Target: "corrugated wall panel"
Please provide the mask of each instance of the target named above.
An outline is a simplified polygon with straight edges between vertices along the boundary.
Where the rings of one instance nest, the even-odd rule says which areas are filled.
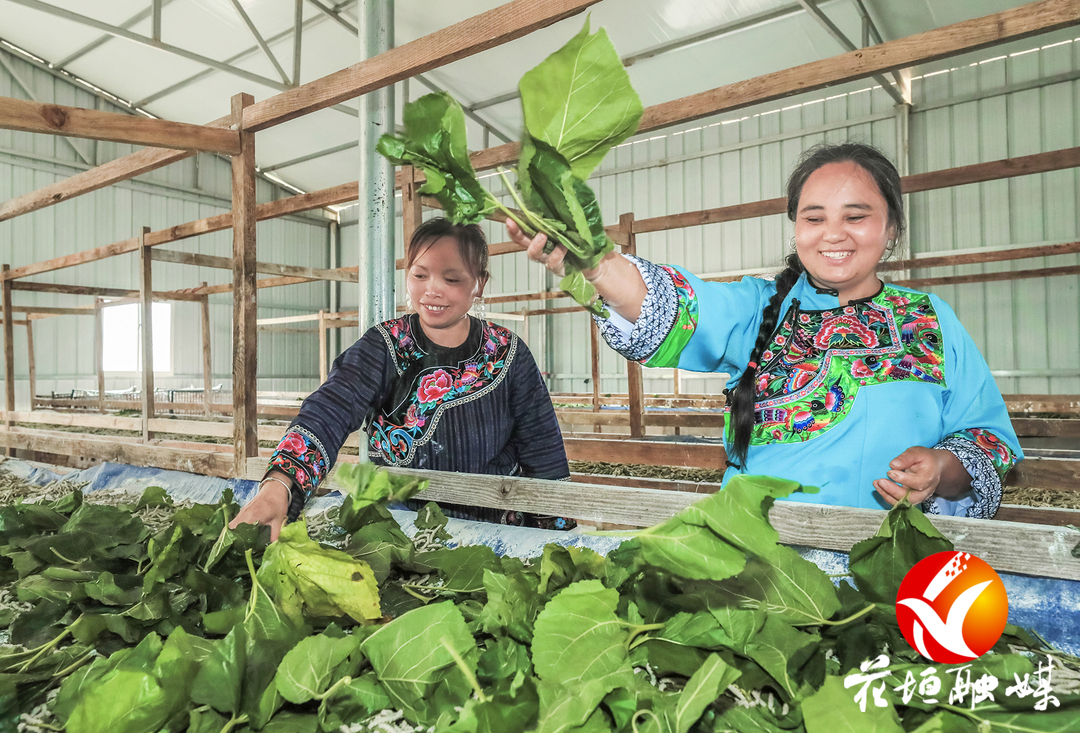
[[[203,153],[149,174],[0,224],[0,260],[15,267],[116,242],[136,235],[142,225],[157,230],[230,210],[231,172],[228,158]],[[34,321],[35,357],[39,393],[96,387],[92,316],[62,316]],[[88,168],[65,138],[0,130],[0,200],[6,200],[61,180]],[[259,389],[297,391],[317,386],[317,333],[260,333]],[[257,229],[259,261],[329,267],[327,223],[311,216],[261,222]],[[197,304],[174,303],[172,319],[172,373],[157,375],[156,384],[168,388],[202,384],[201,318]],[[42,282],[138,288],[138,258],[132,254],[39,275],[32,279]],[[259,290],[259,317],[315,312],[328,306],[328,286],[317,283]],[[40,100],[94,109],[93,95],[9,56],[13,67]],[[214,383],[231,384],[231,295],[210,296]],[[154,264],[154,288],[161,290],[231,282],[230,271],[158,262]],[[232,233],[224,231],[168,245],[170,249],[224,256],[231,255]],[[135,151],[135,146],[85,140],[72,140],[91,160],[103,162]],[[19,292],[15,304],[69,307],[93,303],[93,298]],[[16,336],[17,399],[22,407],[27,400],[25,327]],[[25,90],[0,68],[0,96],[27,98]],[[257,185],[258,200],[265,201],[291,194],[261,179]],[[117,375],[106,380],[109,389],[131,386],[138,378]],[[120,111],[108,105],[99,106],[110,111]]]

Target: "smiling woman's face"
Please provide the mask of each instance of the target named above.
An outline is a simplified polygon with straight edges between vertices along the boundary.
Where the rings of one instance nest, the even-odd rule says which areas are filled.
[[[800,195],[795,222],[795,239],[798,256],[815,284],[837,290],[841,303],[874,295],[879,287],[876,266],[885,252],[889,241],[895,237],[895,227],[889,221],[888,206],[875,181],[867,171],[853,162],[827,163],[807,178]]]
[[[418,315],[425,334],[434,342],[444,346],[456,346],[463,342],[469,333],[468,313],[476,297],[482,294],[484,284],[470,272],[460,253],[460,245],[454,237],[444,236],[429,244],[421,244],[422,251],[414,260],[407,273],[406,284],[410,300]]]

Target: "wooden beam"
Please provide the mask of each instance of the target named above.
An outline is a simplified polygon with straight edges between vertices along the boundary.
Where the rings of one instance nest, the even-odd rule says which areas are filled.
[[[629,397],[630,429],[631,436],[639,438],[644,436],[644,424],[643,420],[644,402],[642,365],[635,361],[627,360],[628,391]],[[624,249],[627,254],[636,255],[636,235],[634,231],[634,217],[633,213],[620,214],[619,227],[628,243]]]
[[[1040,507],[1032,507],[1013,505],[1002,505],[994,517],[995,520],[1021,523],[1060,526],[1080,526],[1080,510],[1076,509]]]
[[[1080,241],[1053,245],[1044,245],[986,252],[977,252],[962,254],[915,258],[904,260],[883,262],[878,265],[878,272],[977,264],[1040,257],[1044,257],[1080,253]]]
[[[1056,458],[1026,458],[1018,463],[1006,477],[1005,486],[1017,488],[1035,488],[1071,491],[1080,491],[1080,460],[1072,460]]]
[[[86,295],[125,298],[140,297],[140,291],[117,288],[112,288],[20,281],[13,281],[12,286],[13,291],[45,292],[75,295]],[[168,292],[155,292],[153,296],[155,300],[178,300],[198,302],[200,296],[174,291]]]
[[[98,408],[98,402],[85,399],[55,398],[42,398],[38,402],[42,408],[64,408],[85,410]],[[274,418],[293,418],[299,411],[299,403],[295,407],[280,405],[261,405],[257,406],[257,415],[261,417]],[[190,412],[200,408],[199,403],[155,400],[155,411],[159,413]],[[115,399],[105,399],[105,408],[113,410],[125,410],[137,407],[139,403],[135,401]],[[232,414],[233,404],[211,403],[211,411],[216,414]]]
[[[140,279],[140,316],[142,391],[141,399],[142,407],[141,421],[142,425],[142,439],[144,443],[149,443],[153,436],[148,427],[148,421],[154,417],[154,395],[153,312],[152,285],[152,260],[150,246],[145,244],[145,236],[150,231],[150,227],[143,227],[140,237],[141,243],[139,251]]]
[[[1065,169],[1080,166],[1080,146],[1054,151],[958,167],[945,170],[907,176],[902,179],[903,192],[908,193],[954,187],[956,186]],[[1022,6],[1019,11],[1032,6]]]
[[[1003,395],[1009,413],[1061,413],[1080,414],[1080,395],[1048,395],[1026,394]]]
[[[282,93],[254,105],[244,113],[242,129],[253,132],[314,112],[505,43],[574,15],[594,4],[599,0],[515,0],[506,4],[397,47],[347,68]]]
[[[233,456],[227,453],[213,452],[212,448],[227,448],[227,446],[207,446],[207,450],[196,450],[132,443],[111,436],[99,438],[70,433],[13,429],[0,432],[0,445],[6,445],[10,451],[16,448],[79,457],[86,457],[139,466],[150,466],[208,476],[231,478],[234,463]]]
[[[892,71],[1071,26],[1080,23],[1080,5],[1073,0],[1043,0],[1007,10],[864,48],[691,95],[646,109],[638,131],[642,133],[698,119],[724,111],[730,111]]]
[[[28,321],[25,322],[26,328],[26,332],[28,359],[29,399],[30,411],[35,410],[36,388],[36,370],[34,346],[33,333],[33,321]]]
[[[1074,419],[1054,419],[1022,418],[1012,417],[1011,424],[1019,437],[1047,437],[1080,438],[1080,420]]]
[[[1080,23],[1080,9],[1074,0],[1044,0],[1005,11],[947,26],[731,84],[650,107],[645,110],[637,132],[643,133],[685,122],[842,83],[961,54],[1002,43],[1048,32]],[[470,154],[474,170],[481,171],[514,163],[520,155],[520,143],[509,143]],[[399,187],[402,182],[400,175],[396,182]]]
[[[38,306],[13,306],[12,310],[16,313],[51,315],[93,315],[93,310],[89,308],[82,308],[74,307],[70,308]]]
[[[7,414],[15,411],[14,339],[14,330],[11,283],[6,277],[11,268],[8,264],[3,264],[0,268],[3,277],[2,282],[2,299],[4,346],[5,392],[5,410]],[[11,428],[10,420],[5,419],[5,428]],[[9,447],[7,451],[8,456],[14,455],[13,450]]]
[[[415,181],[414,168],[410,166],[405,166],[402,171],[405,182],[401,188],[402,194],[402,203],[403,239],[405,251],[405,257],[399,260],[400,264],[396,269],[404,269],[407,259],[414,232],[422,223],[423,205],[418,190],[419,186]]]
[[[0,205],[0,221],[4,221],[108,186],[146,173],[195,155],[196,151],[154,148],[145,148],[48,186],[12,199]],[[217,127],[228,126],[230,118],[226,117],[208,123],[206,127]]]
[[[243,474],[248,456],[258,456],[257,419],[257,341],[256,234],[255,141],[253,132],[243,130],[240,135],[241,153],[232,157],[233,235],[233,326],[232,335],[234,448],[234,475],[239,476]],[[251,95],[241,93],[232,97],[232,114],[235,124],[240,125],[245,109],[255,103]]]
[[[975,274],[939,277],[915,278],[904,280],[896,280],[893,284],[914,288],[925,288],[935,286],[989,282],[1074,275],[1080,274],[1080,265],[1067,266]]]
[[[63,413],[40,410],[26,412],[16,412],[11,415],[12,422],[72,427],[79,427],[127,431],[137,433],[141,432],[142,426],[141,417],[125,417],[106,415],[71,413]]]
[[[643,527],[659,523],[703,497],[697,493],[611,486],[600,489],[595,485],[522,478],[401,469],[390,469],[392,473],[428,479],[431,487],[416,498],[539,513],[572,516],[587,523],[604,522]],[[1068,553],[1076,543],[1076,531],[1061,527],[1030,525],[1001,521],[927,515],[927,519],[959,549],[976,554],[1001,572],[1080,581],[1080,564]],[[783,543],[847,552],[857,543],[876,534],[887,514],[882,510],[827,506],[786,500],[775,502],[768,516]],[[257,462],[251,461],[247,476],[257,477]],[[336,485],[336,469],[328,478],[330,486]]]
[[[229,154],[235,154],[239,149],[238,133],[232,130],[117,113],[0,97],[0,128],[25,132],[58,135],[138,145]]]
[[[103,339],[103,300],[99,298],[95,300],[95,367],[98,385],[98,408],[101,413],[106,413],[105,402],[105,373],[103,363],[104,348]]]
[[[666,411],[656,412],[646,411],[642,418],[643,425],[647,427],[700,428],[722,429],[724,425],[724,414],[716,412],[682,412]],[[630,415],[628,410],[602,410],[595,412],[589,409],[556,408],[556,415],[560,423],[567,425],[582,425],[597,426],[604,425],[628,427],[630,423]]]
[[[683,443],[640,440],[617,440],[574,438],[563,438],[568,459],[574,460],[673,466],[722,470],[726,468],[726,456],[722,445],[702,443]]]
[[[99,260],[121,254],[139,251],[139,238],[132,238],[96,248],[13,269],[8,272],[5,279],[16,279]]]
[[[595,322],[590,317],[589,321],[590,337],[590,353],[592,392],[592,413],[597,414],[601,411],[600,396],[600,358],[599,331]],[[602,432],[601,426],[597,422],[594,426],[594,432],[598,433]],[[566,419],[565,412],[559,416],[562,421]]]
[[[200,298],[201,326],[203,369],[203,386],[204,416],[208,418],[211,416],[212,376],[211,330],[210,319],[209,297],[203,294]],[[206,286],[205,282],[201,285]]]
[[[271,263],[256,262],[255,269],[258,273],[298,277],[314,280],[349,282],[359,282],[359,274],[333,269],[327,269]],[[232,259],[195,253],[159,249],[151,250],[152,260],[220,269],[232,269]]]

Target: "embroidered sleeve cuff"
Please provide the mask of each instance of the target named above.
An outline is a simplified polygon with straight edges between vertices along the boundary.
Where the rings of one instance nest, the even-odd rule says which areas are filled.
[[[293,504],[300,496],[300,507],[309,498],[328,472],[329,465],[326,452],[319,439],[310,431],[298,425],[292,425],[271,456],[269,469],[276,469],[292,477],[294,488],[300,491],[293,491]],[[292,505],[290,505],[290,517],[292,514]]]
[[[972,479],[972,495],[956,501],[948,500],[936,497],[924,503],[923,508],[927,513],[966,516],[976,518],[991,519],[996,513],[1002,500],[1002,479],[990,457],[974,442],[957,434],[951,434],[938,443],[933,448],[952,452],[961,462]]]
[[[614,313],[608,318],[594,317],[601,334],[611,347],[629,360],[644,361],[658,349],[672,329],[677,316],[679,301],[671,275],[664,268],[634,256],[623,254],[636,266],[644,281],[648,291],[642,304],[640,316],[634,324]]]

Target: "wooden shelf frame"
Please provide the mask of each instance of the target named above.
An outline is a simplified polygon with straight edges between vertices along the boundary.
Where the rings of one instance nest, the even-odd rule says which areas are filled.
[[[256,132],[523,36],[590,7],[598,0],[516,0],[260,103],[234,98],[232,114],[203,126],[188,126],[218,147],[227,144],[234,159],[234,210],[71,255],[12,269],[4,265],[2,277],[6,380],[9,387],[4,424],[58,418],[14,411],[13,315],[24,310],[11,304],[13,290],[103,297],[139,298],[145,308],[152,298],[197,301],[205,307],[210,294],[234,292],[237,305],[233,351],[254,353],[257,324],[253,307],[258,289],[319,280],[357,282],[357,268],[320,269],[258,263],[254,256],[254,222],[357,200],[356,182],[263,204],[254,203],[251,152]],[[1079,24],[1080,6],[1073,0],[1043,0],[1024,6],[732,84],[648,108],[640,130],[645,132],[881,73]],[[224,476],[239,476],[259,463],[257,441],[277,432],[254,424],[257,415],[289,416],[295,408],[267,409],[256,404],[253,360],[241,361],[234,369],[234,404],[205,404],[205,415],[234,413],[233,423],[164,420],[145,413],[137,422],[145,444],[127,443],[13,428],[0,432],[0,446],[82,454]],[[148,277],[139,291],[27,282],[24,278],[127,253],[140,253],[147,265],[154,259],[233,269],[233,283],[159,292],[151,291]],[[69,199],[191,156],[192,150],[148,148],[0,205],[0,221]],[[1080,166],[1080,147],[1065,150],[905,177],[905,191],[926,190]],[[636,234],[783,212],[780,199],[642,220],[626,213],[608,233],[625,250],[634,251]],[[160,245],[233,228],[234,248],[232,260],[152,249]],[[645,412],[650,400],[642,394],[640,366],[629,365],[631,411],[626,421],[637,438],[647,425],[668,421]],[[234,437],[233,446],[207,445],[197,448],[167,446],[153,441],[153,432]],[[405,232],[418,221],[421,198],[415,191],[423,176],[408,168],[397,175],[397,185],[409,191]],[[484,170],[514,162],[518,146],[509,144],[473,153],[474,168]],[[697,449],[676,446],[654,456],[657,462],[670,462],[673,456],[713,466],[723,462],[714,445],[697,457]],[[1075,244],[1018,250],[981,263],[1080,251]],[[95,312],[100,323],[101,301],[83,309],[31,309],[26,318],[28,330],[33,317]],[[919,269],[974,263],[969,254],[903,263]],[[168,144],[161,130],[134,118],[124,135],[151,135],[153,144]],[[565,296],[560,292],[489,297],[488,303],[545,301]],[[319,313],[320,329],[352,323],[341,314]],[[603,400],[595,383],[589,412],[597,421],[609,419],[599,408]],[[575,312],[580,308],[546,308],[518,311],[525,316]],[[115,417],[97,415],[70,415],[71,426]],[[518,251],[511,243],[492,244],[493,256]],[[645,451],[633,440],[600,442]],[[1074,466],[1057,463],[1056,473],[1076,477]],[[1019,276],[1062,275],[1047,268]],[[584,443],[570,445],[574,452],[597,450]],[[103,411],[110,406],[102,389],[98,406]],[[607,514],[608,521],[619,521],[617,512]],[[260,272],[274,277],[255,279]]]

